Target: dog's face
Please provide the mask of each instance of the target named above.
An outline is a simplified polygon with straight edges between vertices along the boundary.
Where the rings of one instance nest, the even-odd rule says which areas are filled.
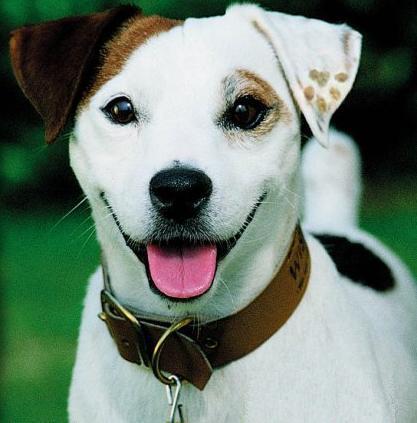
[[[70,145],[71,164],[92,206],[100,240],[111,264],[113,255],[119,260],[110,273],[120,272],[135,282],[120,294],[145,310],[163,314],[166,306],[189,312],[201,311],[209,304],[222,309],[222,304],[239,299],[239,308],[263,288],[256,280],[270,277],[274,271],[280,231],[297,219],[294,196],[289,197],[296,187],[299,146],[299,108],[305,116],[317,138],[325,144],[329,119],[349,91],[357,70],[360,44],[358,34],[348,28],[274,13],[266,13],[254,6],[235,6],[223,18],[191,19],[181,22],[137,16],[130,19],[104,49],[104,60],[78,103],[74,130]]]
[[[227,20],[221,18],[204,21],[189,20],[149,40],[134,51],[117,75],[100,87],[79,112],[71,147],[71,163],[94,206],[97,225],[131,254],[130,248],[146,266],[154,291],[176,299],[190,299],[206,293],[212,285],[215,274],[222,276],[222,262],[226,261],[232,249],[246,249],[245,243],[235,242],[241,237],[246,240],[245,227],[255,223],[260,201],[278,201],[293,185],[291,180],[298,157],[298,116],[272,50],[258,32],[245,22],[232,28]],[[254,49],[252,54],[237,46],[249,45]],[[116,220],[120,225],[113,235]],[[129,246],[120,235],[121,230]]]

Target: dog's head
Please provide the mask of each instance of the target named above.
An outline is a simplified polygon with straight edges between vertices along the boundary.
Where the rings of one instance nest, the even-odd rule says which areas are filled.
[[[124,287],[117,286],[123,299],[156,313],[172,305],[189,312],[202,309],[208,303],[224,311],[226,302],[239,307],[252,298],[273,274],[280,248],[278,237],[293,227],[297,218],[296,199],[287,196],[296,190],[300,132],[299,111],[304,115],[313,133],[322,144],[326,144],[330,117],[351,89],[357,70],[360,52],[360,35],[348,27],[263,10],[255,6],[232,6],[223,17],[175,21],[157,17],[143,17],[137,9],[125,6],[102,13],[23,28],[12,33],[11,54],[16,76],[23,90],[45,120],[47,141],[52,142],[75,115],[74,128],[70,146],[71,164],[92,206],[99,236],[115,279],[125,280]]]

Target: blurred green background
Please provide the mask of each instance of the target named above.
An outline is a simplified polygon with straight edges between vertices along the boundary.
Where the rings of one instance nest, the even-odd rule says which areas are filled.
[[[98,251],[88,207],[85,202],[75,211],[64,218],[68,211],[83,198],[68,165],[67,145],[64,140],[46,148],[43,141],[43,130],[40,120],[18,89],[11,73],[7,51],[8,32],[19,25],[96,11],[119,4],[115,1],[91,0],[87,2],[64,0],[2,0],[0,4],[0,86],[3,103],[0,127],[1,222],[2,244],[1,264],[2,274],[3,359],[1,383],[1,422],[66,422],[66,400],[86,280],[98,263]],[[358,78],[353,90],[333,121],[335,126],[352,134],[358,142],[364,158],[365,192],[361,224],[395,249],[417,275],[416,249],[417,239],[417,29],[417,5],[413,2],[365,0],[283,0],[256,1],[271,9],[323,19],[333,22],[346,22],[364,34],[362,62]],[[205,16],[223,13],[227,0],[189,0],[185,1],[143,0],[139,4],[147,14],[156,13],[172,17]]]

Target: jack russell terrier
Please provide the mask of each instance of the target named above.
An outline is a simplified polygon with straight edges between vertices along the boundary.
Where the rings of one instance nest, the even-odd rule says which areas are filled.
[[[413,278],[399,259],[372,237],[358,228],[357,219],[360,190],[360,159],[356,148],[348,136],[329,130],[329,120],[352,87],[359,64],[361,35],[347,26],[262,10],[256,5],[234,5],[223,16],[182,21],[144,15],[134,6],[122,6],[100,13],[24,27],[12,32],[10,44],[13,69],[21,88],[43,118],[47,143],[52,143],[69,123],[73,128],[70,144],[70,163],[91,205],[104,262],[89,281],[69,399],[70,422],[350,422],[417,422],[417,296]],[[300,158],[300,118],[303,114],[316,140],[309,142]]]

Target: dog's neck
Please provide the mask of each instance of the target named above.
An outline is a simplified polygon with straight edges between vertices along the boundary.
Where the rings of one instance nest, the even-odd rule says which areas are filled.
[[[249,226],[237,245],[219,265],[216,278],[210,292],[191,302],[171,302],[152,292],[143,265],[128,247],[110,239],[105,227],[97,223],[97,231],[103,253],[106,259],[113,292],[123,304],[148,316],[167,321],[187,315],[194,315],[203,322],[218,319],[235,313],[247,305],[263,291],[280,267],[288,251],[299,216],[298,211],[298,173],[290,179],[282,193],[270,191],[257,212],[257,216]]]

